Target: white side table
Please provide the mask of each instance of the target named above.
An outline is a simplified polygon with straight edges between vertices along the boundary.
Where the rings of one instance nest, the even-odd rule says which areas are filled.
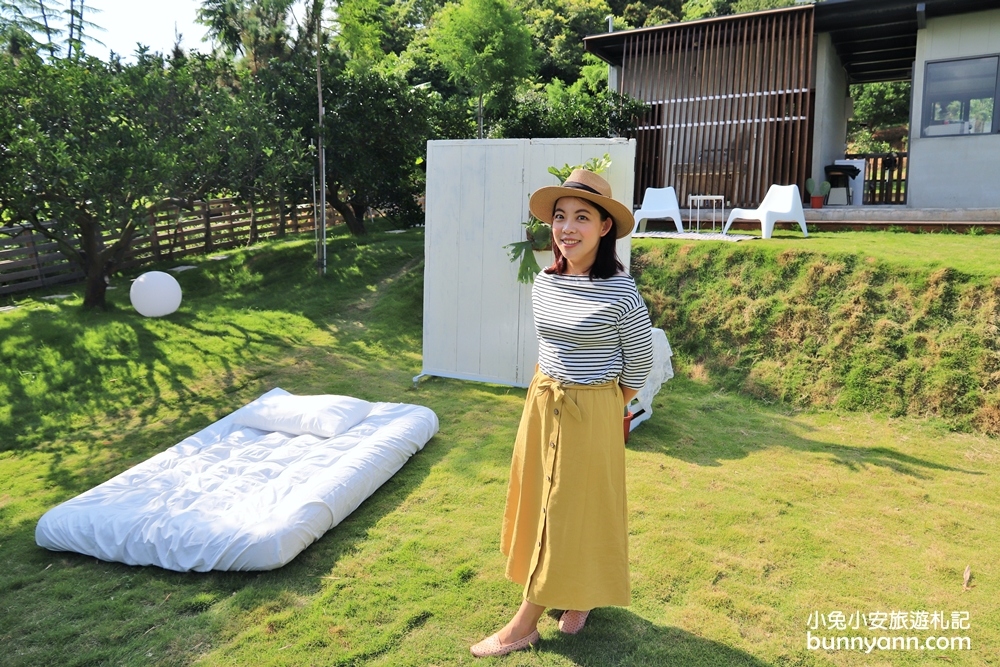
[[[688,195],[688,207],[696,206],[696,219],[697,231],[700,231],[700,223],[701,211],[704,204],[711,203],[712,207],[712,230],[715,231],[716,219],[716,211],[721,209],[721,214],[720,227],[725,221],[725,197],[722,195]]]

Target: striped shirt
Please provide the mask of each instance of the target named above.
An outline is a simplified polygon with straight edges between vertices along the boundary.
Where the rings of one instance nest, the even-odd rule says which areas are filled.
[[[598,384],[617,379],[625,387],[637,389],[643,386],[651,369],[653,360],[651,326],[646,307],[631,276],[622,272],[607,279],[590,280],[589,276],[548,274],[543,271],[535,277],[532,292],[532,301],[536,331],[539,343],[539,371],[566,384]]]

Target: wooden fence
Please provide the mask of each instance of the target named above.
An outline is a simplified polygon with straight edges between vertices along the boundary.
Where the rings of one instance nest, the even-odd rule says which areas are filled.
[[[906,185],[908,161],[908,152],[891,152],[883,153],[849,154],[847,159],[864,159],[866,164],[865,175],[864,205],[889,204],[901,205],[906,203]]]
[[[251,209],[228,198],[196,203],[192,211],[173,207],[148,216],[146,225],[137,232],[120,269],[129,269],[157,261],[179,259],[187,256],[210,253],[253,243],[265,238],[315,230],[312,204],[295,205],[286,214],[275,204],[261,205]],[[0,295],[81,280],[84,274],[61,253],[56,243],[31,228],[0,228]],[[335,220],[328,212],[328,220]]]

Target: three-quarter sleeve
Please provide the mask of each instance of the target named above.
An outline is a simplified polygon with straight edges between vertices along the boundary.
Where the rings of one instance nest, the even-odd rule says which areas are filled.
[[[637,293],[636,300],[639,302],[623,314],[618,323],[618,327],[623,355],[623,369],[619,379],[620,384],[628,388],[637,390],[644,386],[653,364],[653,350],[650,318],[644,303]]]

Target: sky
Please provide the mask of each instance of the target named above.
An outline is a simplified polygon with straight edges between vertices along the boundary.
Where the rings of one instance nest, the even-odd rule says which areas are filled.
[[[201,6],[199,0],[86,0],[84,18],[99,25],[104,31],[93,30],[91,34],[105,44],[105,47],[92,42],[85,44],[85,49],[88,54],[107,60],[110,50],[122,55],[125,60],[132,60],[137,41],[146,45],[152,50],[169,53],[175,41],[175,28],[182,36],[181,44],[187,50],[210,51],[210,43],[201,41],[205,34],[205,28],[195,23],[197,9]],[[87,12],[91,8],[101,11]]]

